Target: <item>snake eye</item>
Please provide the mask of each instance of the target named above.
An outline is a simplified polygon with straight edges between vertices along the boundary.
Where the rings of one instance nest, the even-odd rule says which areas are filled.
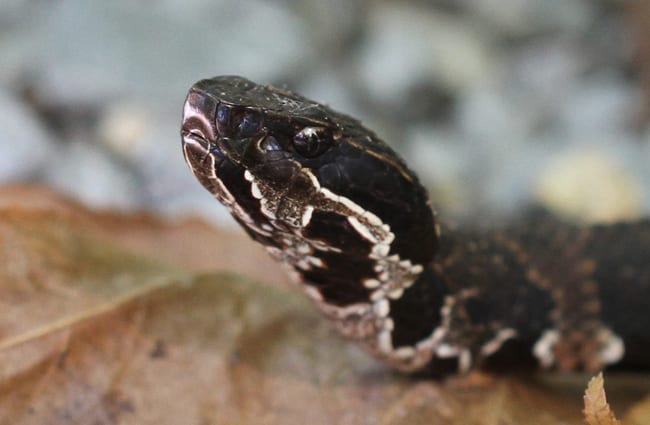
[[[273,151],[278,151],[282,150],[280,145],[275,137],[271,136],[266,136],[260,143],[259,145],[261,150],[266,152]]]
[[[322,127],[305,127],[294,136],[293,140],[293,144],[297,152],[304,157],[314,157],[326,151],[331,146],[331,139],[326,128]]]

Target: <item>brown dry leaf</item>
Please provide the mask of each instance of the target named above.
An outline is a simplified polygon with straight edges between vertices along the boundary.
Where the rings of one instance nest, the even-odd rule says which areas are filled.
[[[30,214],[42,213],[46,215],[52,214],[77,226],[82,226],[89,232],[99,238],[108,241],[117,248],[123,249],[156,259],[162,263],[202,272],[221,270],[236,271],[266,283],[281,284],[286,283],[286,275],[259,245],[244,237],[239,229],[231,232],[218,231],[203,221],[191,218],[173,221],[165,220],[148,213],[138,213],[122,214],[117,212],[89,210],[79,203],[63,196],[48,188],[13,185],[0,186],[0,211],[24,211]]]
[[[0,424],[334,424],[582,424],[577,393],[568,398],[539,383],[503,377],[470,376],[441,382],[418,380],[393,373],[338,336],[301,293],[261,284],[230,274],[194,274],[195,264],[164,260],[180,249],[159,243],[173,234],[191,244],[191,237],[200,238],[190,224],[187,236],[181,226],[143,217],[90,212],[49,192],[13,188],[0,194]],[[219,245],[219,233],[214,232],[207,239]],[[142,239],[124,236],[128,227]],[[21,193],[21,202],[10,202],[12,194]],[[213,253],[228,249],[215,245]],[[202,250],[207,242],[196,240]]]
[[[624,422],[625,425],[650,425],[650,397],[646,397],[645,399],[639,402],[630,408],[625,417]]]
[[[585,419],[588,425],[620,425],[620,421],[616,419],[614,414],[607,402],[606,395],[604,388],[604,378],[603,378],[602,372],[589,381],[584,397],[584,411]]]

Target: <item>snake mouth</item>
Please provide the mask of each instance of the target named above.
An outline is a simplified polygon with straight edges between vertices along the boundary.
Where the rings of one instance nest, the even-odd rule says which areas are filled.
[[[195,174],[203,176],[207,178],[213,176],[220,163],[224,160],[225,156],[216,144],[211,143],[195,133],[184,130],[181,133],[182,137],[183,153],[188,166],[192,169]]]
[[[207,176],[213,175],[216,169],[226,156],[223,146],[219,145],[219,135],[214,123],[217,104],[216,100],[208,94],[193,90],[187,95],[183,110],[183,117],[181,133],[184,156],[186,161],[192,170]]]

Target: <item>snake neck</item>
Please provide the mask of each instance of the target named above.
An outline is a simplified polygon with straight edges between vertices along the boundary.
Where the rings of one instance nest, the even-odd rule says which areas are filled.
[[[427,311],[430,319],[428,328],[420,322],[417,336],[414,332],[403,332],[399,342],[406,344],[421,345],[422,336],[428,333],[434,337],[430,346],[431,358],[427,366],[436,372],[466,371],[478,365],[499,366],[517,356],[520,363],[531,364],[535,359],[534,347],[547,331],[553,329],[552,313],[554,308],[553,297],[543,283],[535,280],[536,272],[522,246],[523,238],[506,237],[505,233],[476,230],[462,230],[443,226],[438,252],[409,294],[411,310]],[[395,328],[413,328],[413,324],[409,323]],[[396,314],[396,322],[400,323],[404,320]],[[546,352],[541,356],[551,356]]]
[[[443,228],[437,256],[405,296],[410,297],[411,315],[402,319],[395,311],[396,329],[413,328],[418,332],[402,333],[400,342],[417,346],[428,332],[438,336],[431,345],[430,369],[440,371],[440,366],[465,370],[472,366],[510,367],[514,364],[535,364],[567,370],[583,369],[598,370],[609,364],[618,363],[623,367],[646,368],[650,366],[646,349],[650,341],[647,329],[650,324],[650,266],[646,258],[650,249],[650,221],[644,221],[613,226],[577,227],[558,220],[550,215],[536,211],[503,230],[473,231]],[[428,329],[422,324],[414,327],[413,310],[426,311],[431,324]]]

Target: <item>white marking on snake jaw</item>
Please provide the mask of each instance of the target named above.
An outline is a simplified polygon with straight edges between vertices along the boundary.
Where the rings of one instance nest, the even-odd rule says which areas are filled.
[[[307,256],[306,258],[309,263],[316,267],[322,268],[324,267],[324,263],[323,262],[320,258],[311,256]]]
[[[314,207],[310,205],[308,205],[304,210],[301,219],[301,223],[303,227],[305,227],[310,223],[313,211],[314,211]]]
[[[459,358],[458,369],[460,373],[465,374],[470,371],[472,364],[472,352],[468,349],[464,349],[460,351]]]
[[[214,167],[211,167],[211,173],[210,178],[216,181],[218,188],[218,193],[214,194],[216,198],[222,202],[226,207],[232,210],[235,201],[234,197],[229,191],[226,187],[221,180],[216,177],[215,171]]]
[[[259,200],[263,198],[263,195],[260,190],[258,185],[253,181],[251,179],[251,192],[253,197]]]
[[[362,216],[367,213],[368,215],[373,213],[368,212],[352,201],[344,196],[340,196],[334,193],[328,189],[321,187],[319,183],[318,186],[314,185],[322,196],[338,205],[341,205],[345,207],[341,213],[350,216]]]
[[[325,188],[320,188],[319,192],[326,200],[335,201],[334,205],[326,207],[326,211],[332,209],[345,216],[352,227],[362,238],[370,242],[372,246],[368,258],[376,262],[373,269],[377,274],[377,279],[383,284],[387,284],[389,290],[399,287],[403,288],[411,285],[416,275],[424,269],[421,265],[414,265],[408,260],[400,261],[400,257],[396,254],[389,256],[391,244],[396,237],[388,225],[384,223],[377,215],[365,210],[357,204],[345,197],[337,195]],[[392,294],[397,300],[402,294],[397,291]],[[371,280],[370,287],[374,284]]]
[[[599,353],[603,364],[612,364],[616,363],[622,359],[625,353],[625,346],[622,338],[609,329],[607,328],[602,328],[597,335],[597,340],[603,345]]]
[[[391,333],[387,330],[383,330],[378,334],[377,341],[379,350],[384,353],[388,354],[393,350],[392,343]]]
[[[309,297],[318,302],[323,302],[323,297],[321,293],[314,287],[310,285],[306,285],[301,282],[298,282],[302,288],[303,290]],[[299,281],[299,279],[295,279],[297,280]]]
[[[388,297],[395,300],[400,299],[404,292],[404,290],[403,288],[399,288],[394,290],[393,290],[388,293]]]
[[[296,251],[300,254],[309,254],[313,252],[313,249],[309,244],[305,243],[299,243],[296,248]]]
[[[601,327],[595,334],[596,341],[600,344],[601,348],[599,352],[600,357],[599,360],[604,365],[616,363],[622,359],[625,353],[625,347],[622,339],[607,327]],[[554,365],[556,360],[554,348],[562,339],[561,333],[554,329],[543,331],[541,338],[537,341],[533,347],[533,353],[542,367],[548,368]]]
[[[267,217],[272,220],[276,220],[277,218],[275,212],[268,208],[268,204],[264,198],[260,200],[260,211]]]
[[[348,221],[357,232],[364,238],[374,244],[378,244],[379,240],[370,232],[369,228],[361,223],[360,222],[357,217],[349,216]]]
[[[329,245],[321,241],[315,240],[309,240],[310,245],[314,247],[316,249],[321,251],[338,253],[342,253],[342,250],[338,248]]]
[[[541,366],[545,368],[551,367],[555,362],[555,355],[553,352],[553,348],[560,339],[560,333],[556,330],[550,329],[544,331],[539,339],[535,343],[532,350],[534,355],[538,360]]]
[[[272,220],[278,219],[274,210],[275,205],[272,204],[273,194],[264,193],[265,191],[264,187],[259,184],[256,180],[254,175],[248,170],[244,170],[244,176],[245,180],[249,182],[251,186],[250,190],[252,195],[255,199],[259,200],[260,207],[260,211],[268,218]]]
[[[438,357],[443,358],[450,358],[459,356],[460,352],[460,348],[444,343],[443,344],[439,344],[435,351]]]
[[[373,311],[376,315],[380,317],[387,317],[390,311],[390,307],[389,302],[385,299],[381,299],[373,304]]]
[[[413,347],[405,346],[406,347],[401,347],[395,350],[393,354],[396,358],[403,360],[407,360],[412,358],[416,355],[416,351]]]
[[[363,280],[363,283],[366,288],[371,289],[377,288],[379,287],[381,283],[379,280],[371,278]]]
[[[388,254],[390,250],[390,245],[382,243],[373,246],[371,255],[375,256],[372,258],[379,258],[386,257]]]
[[[303,173],[307,175],[310,180],[312,184],[312,185],[316,191],[327,190],[325,189],[321,189],[321,187],[320,183],[316,177],[311,171],[311,170],[305,168],[305,169],[302,170]]]
[[[276,235],[275,240],[282,242],[283,248],[276,251],[274,257],[281,260],[294,269],[294,279],[334,323],[338,330],[347,336],[364,342],[370,350],[402,370],[416,370],[431,360],[432,350],[426,344],[394,348],[392,338],[394,323],[390,316],[390,302],[402,297],[406,288],[411,286],[423,267],[406,259],[401,259],[398,254],[389,255],[395,236],[390,227],[376,215],[347,198],[320,186],[318,180],[311,170],[302,168],[301,172],[309,178],[314,195],[307,206],[274,191],[257,180],[247,169],[244,178],[251,183],[252,196],[259,199],[261,212],[273,221],[279,217],[284,224],[289,224],[294,230],[281,230],[282,238],[276,237],[281,228],[275,228]],[[344,307],[329,303],[317,286],[303,281],[300,272],[328,266],[318,256],[318,251],[342,253],[343,247],[332,246],[325,242],[305,237],[303,231],[311,222],[315,211],[333,212],[345,217],[358,236],[369,242],[368,260],[374,263],[374,274],[365,278],[359,284],[372,291],[368,301]]]
[[[438,346],[435,350],[436,355],[441,358],[451,358],[456,357],[458,360],[458,371],[461,373],[467,373],[471,369],[472,361],[472,354],[470,350],[466,348],[462,348],[459,346],[443,343]]]
[[[246,210],[245,210],[237,203],[235,198],[222,181],[216,174],[216,161],[213,154],[209,153],[207,154],[212,161],[212,167],[205,167],[209,170],[209,174],[204,174],[214,185],[213,196],[223,204],[229,211],[232,215],[238,217],[241,221],[245,223],[248,228],[257,233],[264,236],[271,236],[272,228],[267,224],[258,225],[252,218]],[[188,141],[184,143],[186,147],[190,143],[197,143],[193,141]]]
[[[381,288],[381,287],[374,291],[370,294],[370,299],[373,303],[378,301],[386,298],[386,293],[383,288]]]
[[[486,343],[481,347],[481,354],[486,357],[491,355],[495,353],[502,347],[503,343],[508,340],[516,337],[517,333],[514,329],[510,328],[500,329],[496,334],[495,337]]]
[[[365,219],[366,219],[369,224],[373,226],[381,226],[383,223],[379,217],[374,214],[373,214],[368,211],[367,211],[361,216]]]

